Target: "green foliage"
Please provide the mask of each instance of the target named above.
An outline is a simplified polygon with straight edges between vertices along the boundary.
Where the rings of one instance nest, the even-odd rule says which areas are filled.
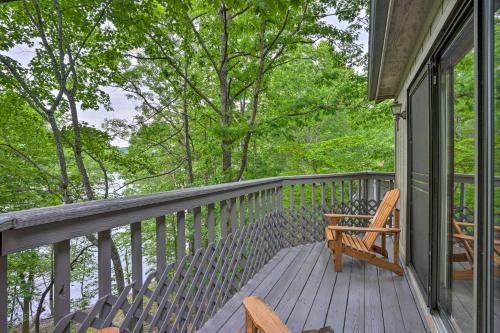
[[[373,104],[366,99],[365,55],[357,41],[360,30],[366,28],[367,1],[233,0],[223,2],[158,0],[138,1],[71,0],[65,1],[14,2],[0,7],[0,187],[0,208],[3,212],[91,199],[85,180],[85,173],[95,199],[141,194],[230,181],[282,175],[370,170],[393,171],[393,122],[388,103]],[[9,256],[9,307],[14,326],[21,322],[19,299],[27,299],[33,308],[52,279],[52,248],[46,247]],[[85,308],[96,295],[95,249],[87,239],[72,240],[72,280],[80,295],[72,301],[73,308]],[[75,118],[75,103],[80,110],[113,109],[106,88],[111,86],[124,91],[137,106],[134,119],[111,119],[99,130]],[[130,237],[128,227],[114,229],[112,236],[120,255],[126,280],[130,280]],[[143,221],[144,253],[149,268],[155,264],[154,220]],[[167,216],[167,251],[169,262],[175,259],[175,222],[172,216]],[[20,45],[32,51],[33,56],[26,64],[9,56],[9,50]],[[334,15],[345,23],[344,28],[327,25],[324,18]],[[186,219],[186,236],[192,248],[192,216]],[[110,144],[115,137],[128,140],[128,147],[120,149]],[[53,312],[47,296],[43,305],[43,318]],[[69,201],[64,198],[64,176],[68,178]],[[79,151],[84,168],[78,164]]]

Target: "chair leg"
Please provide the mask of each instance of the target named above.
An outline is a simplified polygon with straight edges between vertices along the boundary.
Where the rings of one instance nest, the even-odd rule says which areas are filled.
[[[338,272],[342,272],[342,250],[341,235],[339,232],[334,242],[334,256],[335,260],[334,261],[335,267],[335,271]]]

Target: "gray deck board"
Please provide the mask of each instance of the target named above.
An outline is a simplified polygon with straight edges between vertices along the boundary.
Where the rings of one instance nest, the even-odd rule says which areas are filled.
[[[347,306],[344,325],[344,332],[360,332],[364,330],[365,317],[365,308],[364,285],[364,262],[355,259],[352,264],[350,283],[347,301],[348,301]]]
[[[317,294],[323,292],[320,289],[320,284],[324,275],[330,257],[323,253],[319,257],[297,301],[291,313],[286,321],[286,323],[292,332],[297,332],[302,330],[310,312],[306,309],[311,309]],[[323,246],[323,251],[328,253],[328,249]]]
[[[375,333],[384,332],[383,317],[383,313],[378,277],[377,267],[366,264],[365,267],[365,306],[365,318],[364,329],[367,333],[371,332]],[[420,317],[418,311],[416,315]]]
[[[392,277],[392,273],[388,271],[381,269],[377,268],[379,281],[380,290],[382,305],[384,321],[385,332],[389,333],[393,332],[398,333],[404,332],[411,333],[406,331],[404,326],[403,321],[402,315],[394,284]]]
[[[333,264],[333,259],[331,253],[327,258],[328,261],[320,284],[314,300],[310,310],[304,327],[302,328],[305,330],[317,328],[319,323],[323,324],[319,326],[324,326],[331,300],[333,291],[336,281],[337,275],[334,271]]]
[[[331,252],[320,242],[282,250],[235,295],[201,328],[199,332],[234,332],[238,330],[244,331],[244,310],[241,302],[247,295],[255,295],[261,297],[270,305],[294,333],[302,330],[330,326],[337,332],[427,332],[428,330],[416,303],[406,277],[402,277],[346,256],[343,259],[343,271],[338,273],[334,272]]]

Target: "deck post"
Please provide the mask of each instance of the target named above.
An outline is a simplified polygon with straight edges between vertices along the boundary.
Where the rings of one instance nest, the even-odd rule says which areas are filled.
[[[158,278],[166,268],[166,229],[165,216],[161,216],[156,218],[156,258]]]
[[[0,301],[0,332],[8,332],[8,320],[7,301],[8,297],[7,282],[7,271],[8,265],[7,256],[0,256],[0,299],[5,301]]]
[[[132,291],[132,296],[134,300],[139,297],[139,292],[142,286],[143,282],[142,252],[142,229],[141,222],[135,222],[130,225],[131,237],[131,253],[132,275],[132,280],[135,281],[135,285]],[[137,322],[136,317],[133,317],[131,324],[134,327]],[[138,307],[138,309],[142,308],[142,301]]]
[[[70,312],[70,240],[65,240],[54,244],[54,324],[57,324],[64,316]],[[62,332],[70,332],[69,324]]]
[[[110,294],[111,294],[111,230],[106,230],[98,233],[98,292],[99,298],[101,298]],[[102,308],[100,315],[101,318],[105,318],[109,312],[110,308],[108,306]]]

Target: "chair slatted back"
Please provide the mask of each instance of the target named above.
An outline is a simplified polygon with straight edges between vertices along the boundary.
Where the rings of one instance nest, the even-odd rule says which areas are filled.
[[[383,228],[395,207],[400,195],[400,191],[397,187],[387,192],[379,206],[371,224],[370,227],[377,228]],[[379,233],[375,232],[367,232],[362,239],[368,249],[372,247]]]

